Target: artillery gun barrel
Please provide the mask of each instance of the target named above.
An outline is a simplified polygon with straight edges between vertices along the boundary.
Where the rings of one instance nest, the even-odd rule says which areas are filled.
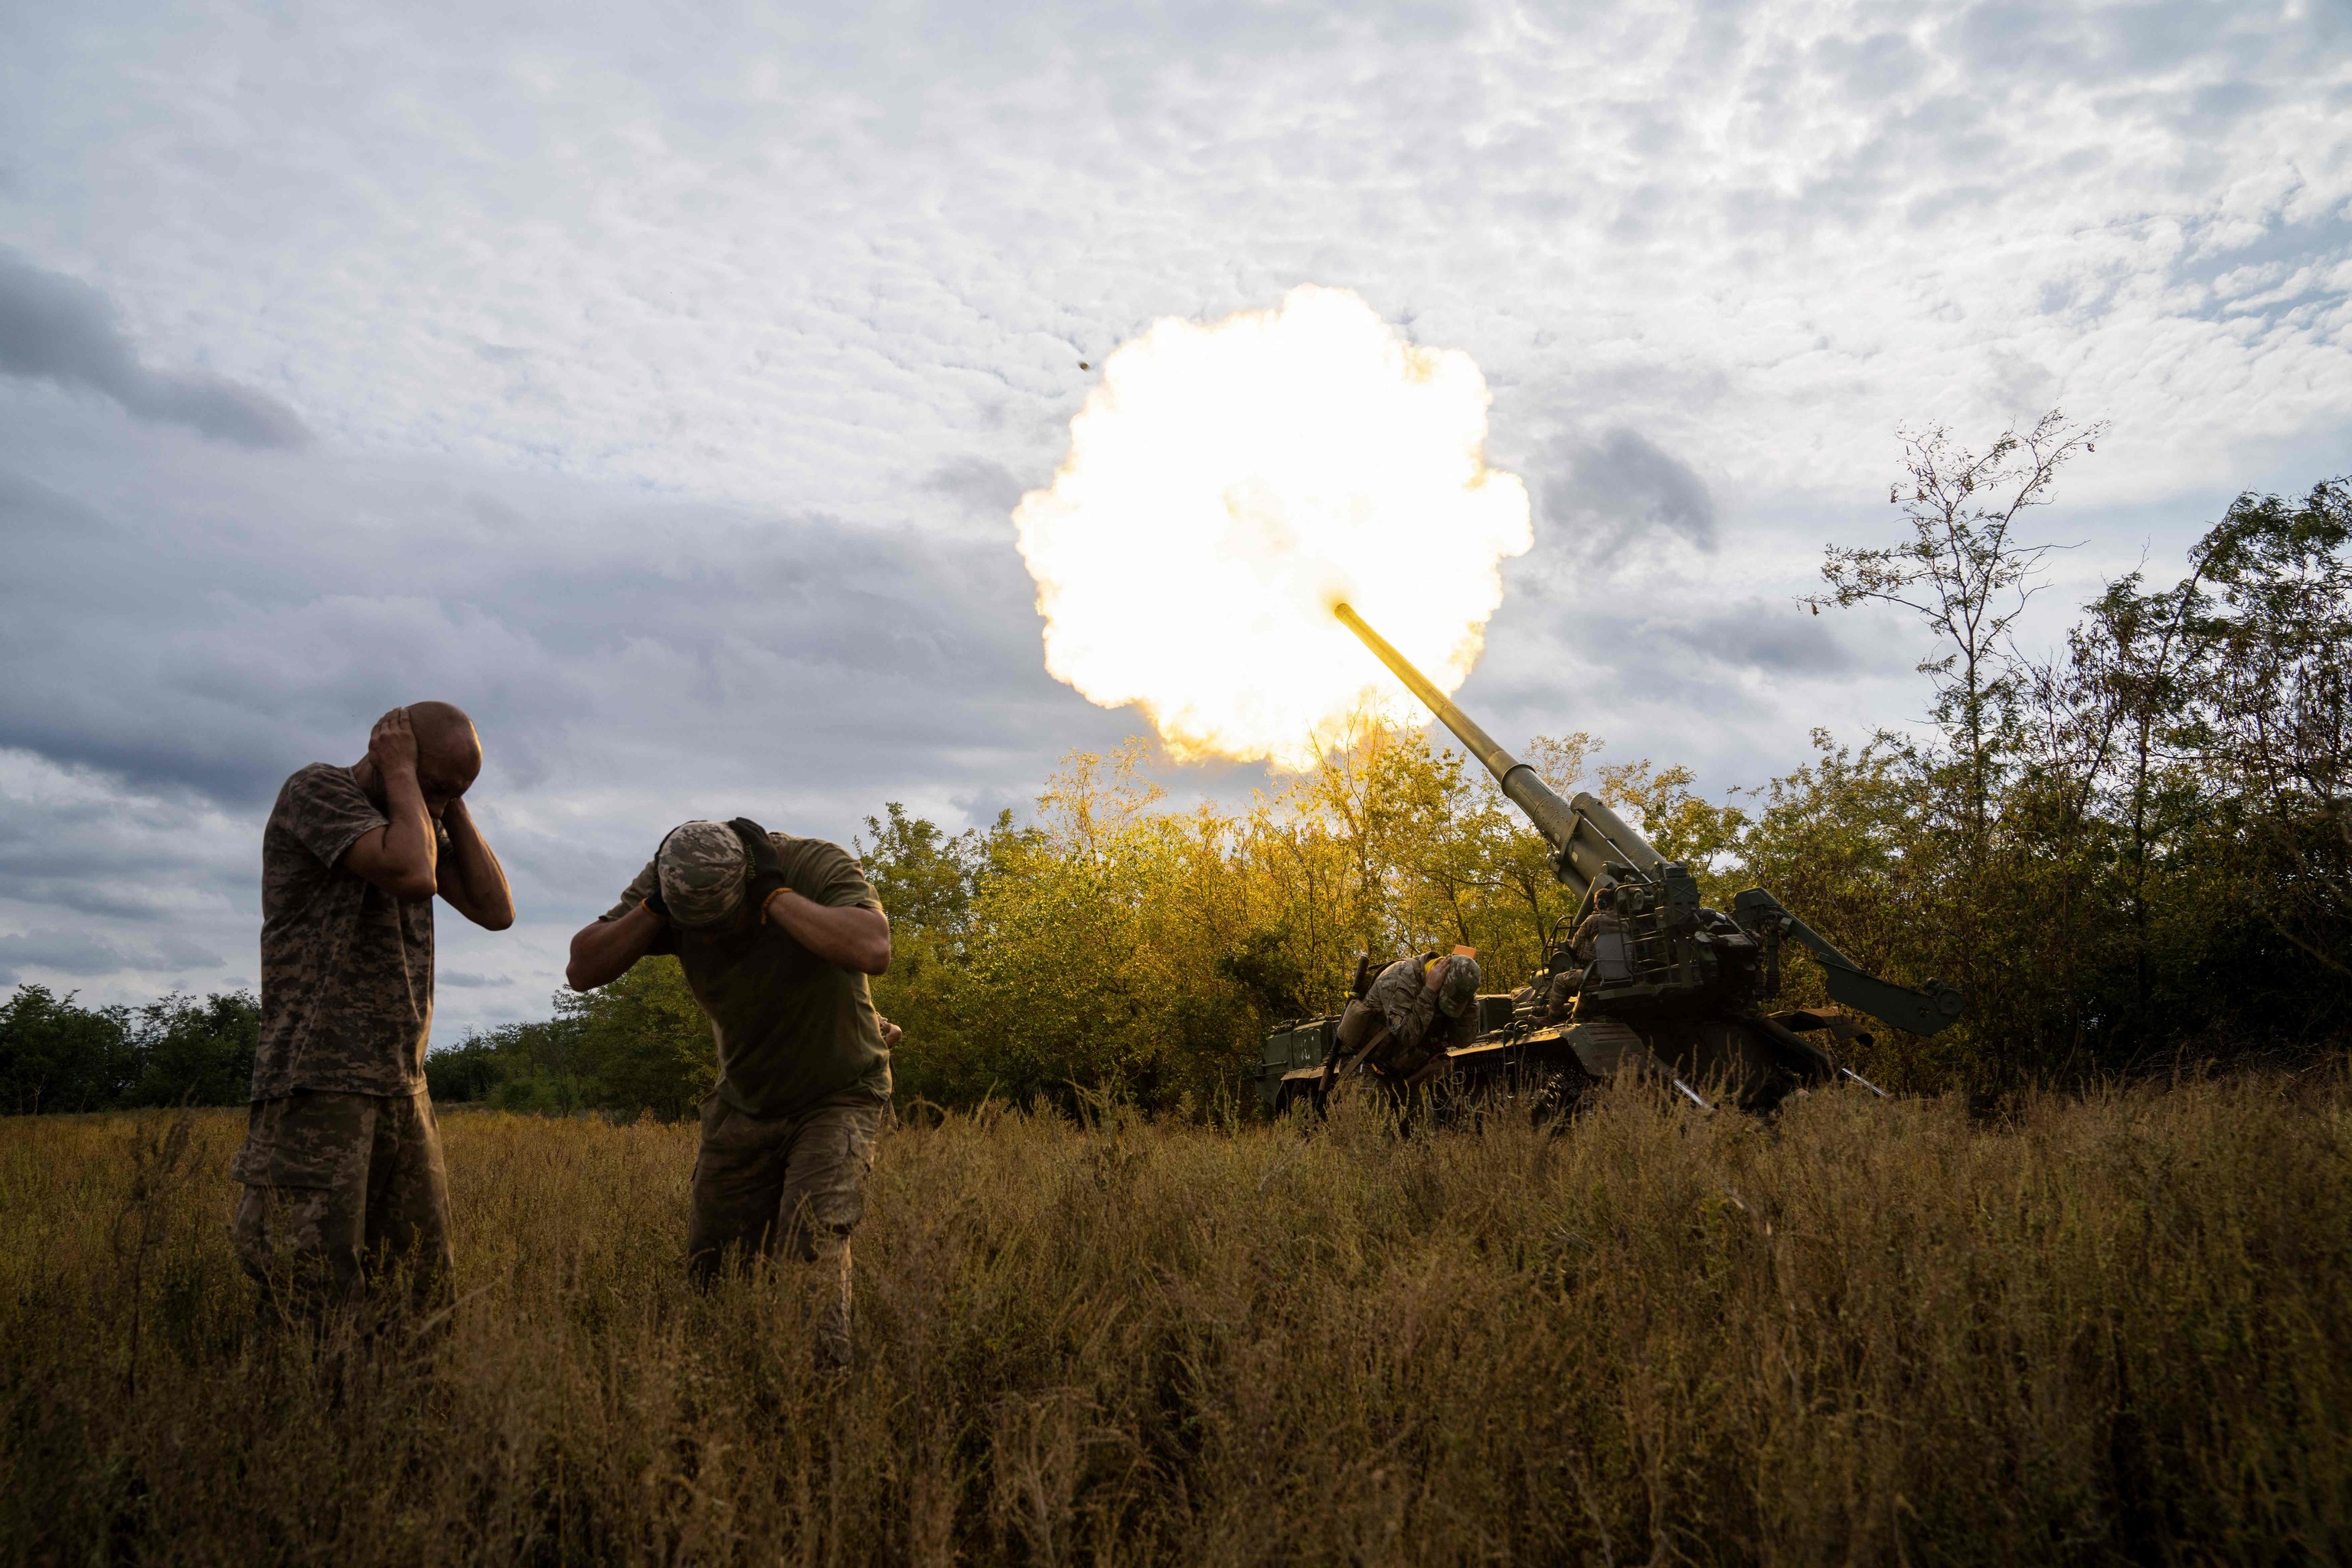
[[[1361,618],[1349,605],[1337,604],[1334,614],[1432,710],[1495,777],[1506,795],[1522,809],[1556,852],[1566,852],[1574,837],[1578,821],[1576,811],[1543,783],[1533,768],[1512,756]]]
[[[1333,612],[1451,731],[1492,773],[1506,795],[1528,816],[1554,850],[1553,868],[1560,882],[1580,901],[1597,882],[1631,878],[1672,885],[1677,875],[1689,889],[1688,871],[1669,862],[1642,834],[1589,792],[1565,803],[1528,766],[1509,754],[1349,606],[1341,602]],[[1791,913],[1764,889],[1750,889],[1737,895],[1733,917],[1744,930],[1782,934],[1806,947],[1822,962],[1825,986],[1833,1001],[1923,1035],[1933,1035],[1959,1016],[1965,1003],[1960,992],[1931,979],[1923,990],[1904,987],[1871,974]],[[1706,1102],[1677,1078],[1675,1085],[1703,1106]],[[1847,1069],[1846,1074],[1875,1094],[1884,1092]]]
[[[1580,794],[1572,803],[1564,801],[1545,784],[1533,768],[1512,756],[1367,624],[1349,605],[1342,603],[1334,606],[1335,615],[1437,716],[1495,777],[1505,795],[1525,813],[1554,850],[1554,868],[1559,880],[1580,900],[1592,884],[1609,875],[1610,865],[1628,867],[1636,878],[1658,879],[1666,858],[1640,833],[1591,794]]]

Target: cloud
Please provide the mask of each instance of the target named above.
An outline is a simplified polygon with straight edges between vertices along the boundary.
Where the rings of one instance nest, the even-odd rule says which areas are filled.
[[[205,801],[138,791],[89,769],[66,766],[23,750],[0,749],[0,982],[111,977],[109,994],[137,995],[200,973],[215,984],[240,983],[225,953],[254,952],[257,847],[236,832],[233,816]]]
[[[122,333],[112,305],[98,291],[73,279],[36,267],[17,255],[0,248],[0,374],[47,380],[64,387],[100,392],[140,418],[184,426],[214,438],[256,447],[292,448],[307,445],[311,436],[299,416],[282,403],[259,391],[207,374],[159,373],[143,365]]]
[[[78,977],[109,976],[129,971],[153,972],[216,969],[226,961],[200,944],[168,937],[153,942],[127,945],[81,932],[41,931],[28,934],[0,934],[0,984],[14,984],[33,974],[47,973]]]
[[[1007,543],[646,499],[612,489],[478,475],[455,485],[429,465],[394,468],[319,457],[258,464],[151,442],[110,479],[85,468],[32,480],[7,468],[81,440],[69,412],[0,402],[0,535],[16,569],[0,578],[0,743],[109,773],[148,790],[193,789],[238,807],[265,807],[287,773],[307,762],[355,760],[375,714],[428,695],[462,703],[481,726],[494,770],[516,784],[560,782],[566,768],[650,767],[664,750],[704,777],[752,776],[770,763],[848,789],[936,774],[945,756],[992,767],[1059,734],[1093,735],[1093,723],[1045,715],[1062,702],[1039,666],[1032,587]]]
[[[1004,464],[983,458],[968,456],[943,462],[924,480],[927,489],[959,501],[974,515],[1000,521],[1006,521],[1028,487]]]
[[[79,976],[110,973],[131,966],[117,947],[102,940],[77,933],[18,934],[0,934],[0,984],[16,984],[30,971],[40,970]]]
[[[1715,548],[1717,529],[1717,506],[1704,480],[1689,467],[1633,429],[1621,426],[1595,435],[1570,433],[1558,437],[1538,458],[1533,482],[1548,536],[1581,563],[1604,565],[1629,551],[1677,542],[1705,552]]]
[[[1652,717],[1633,721],[1647,745],[1699,746],[1704,738],[1660,721],[1665,716],[1767,720],[1772,693],[1801,701],[1857,679],[1909,668],[1898,648],[1874,647],[1866,659],[1843,639],[1854,626],[1839,617],[1809,616],[1791,600],[1733,596],[1718,589],[1630,595],[1612,586],[1596,592],[1539,631],[1522,632],[1522,647],[1506,666],[1524,668],[1528,642],[1550,655],[1522,679],[1521,689],[1528,699],[1560,703],[1560,688],[1570,685],[1580,701],[1605,693],[1611,707],[1638,715],[1645,707]]]
[[[1811,615],[1790,600],[1769,601],[1756,597],[1727,603],[1713,597],[1646,620],[1643,628],[1655,642],[1688,649],[1687,665],[1710,663],[1724,669],[1774,678],[1821,679],[1845,675],[1864,668],[1864,661],[1836,635],[1834,619]]]

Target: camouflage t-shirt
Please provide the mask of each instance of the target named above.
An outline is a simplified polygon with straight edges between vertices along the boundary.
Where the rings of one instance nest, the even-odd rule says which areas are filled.
[[[772,921],[761,923],[752,910],[740,925],[706,931],[669,925],[657,936],[651,952],[677,954],[689,987],[711,1021],[720,1074],[718,1093],[737,1110],[760,1119],[794,1115],[835,1094],[863,1089],[887,1098],[891,1089],[889,1061],[864,973],[824,961]],[[881,909],[880,901],[852,856],[832,842],[771,833],[782,865],[784,886],[823,906]],[[658,885],[650,861],[603,920],[616,920],[639,905]]]
[[[350,768],[314,763],[297,772],[284,784],[265,828],[262,859],[261,1014],[251,1096],[256,1100],[277,1099],[299,1089],[386,1095],[408,1095],[424,1084],[423,1061],[434,1003],[434,922],[432,900],[401,900],[343,867],[342,859],[354,842],[390,819],[362,791]],[[435,824],[443,854],[448,852],[446,830]]]
[[[1366,991],[1365,1003],[1381,1014],[1393,1038],[1402,1047],[1441,1048],[1466,1044],[1475,1032],[1475,1010],[1459,1018],[1448,1017],[1437,1010],[1437,993],[1427,984],[1424,964],[1417,959],[1404,959],[1387,966]]]

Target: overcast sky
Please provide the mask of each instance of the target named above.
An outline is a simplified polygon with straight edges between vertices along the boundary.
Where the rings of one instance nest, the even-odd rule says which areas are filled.
[[[2069,543],[2041,635],[2107,572],[2168,564],[2239,489],[2299,489],[2352,466],[2352,9],[2344,5],[1526,5],[1034,6],[158,5],[14,1],[0,21],[0,986],[32,979],[102,1001],[254,983],[260,822],[294,766],[357,759],[378,711],[425,696],[468,706],[488,747],[476,809],[515,878],[522,921],[495,938],[443,911],[438,1041],[546,1009],[569,931],[610,901],[670,823],[707,814],[845,839],[891,799],[958,826],[1027,803],[1061,755],[1139,729],[1049,680],[1008,511],[1051,475],[1099,357],[1156,319],[1267,306],[1304,280],[1354,289],[1419,342],[1472,353],[1495,390],[1490,458],[1528,480],[1538,524],[1463,700],[1506,741],[1580,728],[1727,788],[1798,763],[1817,724],[1854,739],[1919,712],[1918,638],[1897,620],[1797,609],[1824,541],[1882,538],[1898,423],[1944,423],[1977,442],[2053,405],[2115,426],[2034,527]],[[1174,790],[1245,793],[1256,772],[1168,769]]]

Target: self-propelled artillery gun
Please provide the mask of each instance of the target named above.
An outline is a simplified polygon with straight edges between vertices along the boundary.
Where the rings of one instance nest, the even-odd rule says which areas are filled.
[[[1857,1014],[1918,1034],[1931,1036],[1960,1016],[1962,994],[1937,981],[1916,990],[1872,975],[1760,887],[1738,893],[1728,912],[1702,906],[1689,867],[1668,858],[1592,794],[1564,801],[1527,764],[1515,759],[1344,603],[1334,613],[1448,728],[1546,839],[1555,877],[1579,900],[1576,913],[1531,984],[1516,994],[1480,995],[1477,1035],[1452,1050],[1440,1091],[1449,1096],[1501,1089],[1541,1101],[1572,1099],[1584,1087],[1630,1068],[1704,1105],[1718,1096],[1747,1110],[1766,1110],[1800,1087],[1862,1079],[1837,1062],[1837,1047],[1863,1035]],[[1322,1094],[1339,1014],[1286,1023],[1268,1033],[1257,1083],[1271,1111]],[[1822,967],[1824,988],[1842,1011],[1767,1010],[1780,994],[1782,960],[1791,943],[1810,952]],[[1359,996],[1370,971],[1360,964]]]

